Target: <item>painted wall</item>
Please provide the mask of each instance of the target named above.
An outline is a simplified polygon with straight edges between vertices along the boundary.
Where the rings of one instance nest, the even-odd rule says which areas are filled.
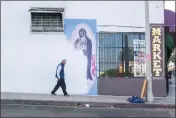
[[[145,13],[144,9],[145,9],[144,1],[127,1],[129,2],[123,1],[106,1],[98,2],[100,1],[95,1],[92,3],[91,1],[77,2],[73,1],[71,2],[67,2],[65,5],[67,9],[66,12],[66,17],[69,18],[84,18],[97,19],[98,29],[98,31],[105,31],[124,32],[143,32],[146,30],[143,28],[135,28],[117,27],[118,26],[128,26],[145,27]],[[149,5],[150,5],[149,9],[150,17],[150,22],[153,23],[164,23],[164,6],[163,1],[150,1]],[[104,26],[102,25],[111,25],[109,26]]]
[[[82,66],[76,63],[72,63],[76,60],[80,60],[75,56],[73,56],[66,52],[72,51],[72,47],[67,46],[66,47],[67,43],[65,39],[64,33],[54,34],[56,33],[43,33],[39,34],[30,32],[30,13],[27,11],[32,7],[65,7],[65,18],[80,19],[96,19],[98,25],[97,30],[100,31],[128,32],[142,32],[145,30],[142,28],[124,28],[116,27],[117,25],[122,26],[135,26],[144,27],[144,2],[140,1],[136,2],[127,2],[123,1],[113,2],[106,2],[108,1],[100,2],[96,1],[92,3],[93,2],[82,2],[52,1],[46,2],[36,1],[38,2],[30,1],[2,1],[1,4],[1,70],[1,92],[15,92],[38,93],[49,93],[56,83],[55,75],[55,71],[57,64],[62,60],[60,59],[66,58],[68,63],[65,70],[75,70],[75,68],[81,72]],[[150,1],[150,22],[155,23],[164,23],[163,5],[163,1]],[[78,94],[78,93],[73,92],[72,89],[75,86],[77,90],[81,89],[76,85],[73,85],[72,82],[67,79],[66,80],[68,92]],[[113,25],[107,27],[101,25]],[[58,94],[63,93],[59,89]]]

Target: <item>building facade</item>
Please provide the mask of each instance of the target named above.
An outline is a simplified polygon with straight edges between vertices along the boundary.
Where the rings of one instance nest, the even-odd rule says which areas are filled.
[[[69,63],[73,61],[73,58],[79,62],[80,59],[65,53],[70,50],[63,46],[65,42],[66,38],[64,34],[64,19],[96,19],[97,23],[97,67],[98,89],[98,94],[107,95],[136,95],[140,94],[141,89],[145,75],[145,63],[139,64],[143,59],[144,62],[145,48],[145,7],[143,1],[127,1],[129,2],[121,1],[84,1],[82,2],[70,1],[19,1],[5,1],[1,3],[1,33],[2,35],[1,39],[2,47],[1,45],[2,63],[2,77],[1,81],[2,83],[1,92],[14,92],[37,93],[49,93],[52,88],[55,84],[54,76],[56,67],[60,60],[67,57],[68,63],[68,67],[71,71],[75,69],[75,65],[69,65]],[[150,23],[164,23],[164,6],[163,1],[150,1]],[[158,96],[165,96],[165,81],[154,81],[154,93]],[[82,87],[78,86],[72,92],[73,81],[67,81],[68,87],[68,91],[72,94],[80,94],[75,92]],[[137,54],[135,49],[139,46],[141,54]],[[77,66],[77,70],[81,70],[81,67]],[[159,88],[155,86],[164,86]],[[72,75],[74,79],[74,74],[72,74]],[[160,92],[158,94],[158,88]]]

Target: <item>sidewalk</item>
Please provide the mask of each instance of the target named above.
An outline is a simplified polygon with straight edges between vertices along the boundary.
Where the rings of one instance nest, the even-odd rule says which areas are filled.
[[[175,108],[175,98],[171,99],[172,98],[155,98],[153,103],[149,103],[141,104],[142,103],[134,104],[130,103],[127,101],[126,101],[128,97],[126,96],[101,96],[103,95],[95,96],[80,96],[76,95],[67,97],[59,95],[57,96],[53,96],[49,94],[38,94],[20,93],[1,93],[1,104],[21,104],[40,105],[47,105],[66,106],[72,106],[77,107],[80,102],[81,106],[81,107],[85,107],[87,103],[88,105],[89,103],[90,107],[109,107],[128,108]]]

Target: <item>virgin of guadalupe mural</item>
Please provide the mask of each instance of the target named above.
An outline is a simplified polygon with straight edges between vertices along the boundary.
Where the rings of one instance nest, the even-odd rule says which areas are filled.
[[[82,82],[79,82],[82,87],[78,86],[77,88],[78,90],[76,91],[82,91],[81,94],[97,95],[97,81],[96,72],[97,74],[96,67],[96,44],[96,31],[97,33],[96,24],[96,20],[94,19],[66,19],[64,20],[65,24],[65,33],[66,39],[68,39],[73,48],[74,48],[75,52],[79,53],[79,57],[75,57],[76,55],[73,57],[76,58],[80,58],[74,61],[76,65],[76,63],[78,61],[79,61],[79,65],[77,65],[77,66],[81,68],[81,70],[72,70],[75,72],[73,76],[75,77],[73,78],[80,78],[78,79]],[[86,89],[81,89],[84,88]]]
[[[92,79],[91,70],[91,64],[92,50],[92,43],[91,39],[87,36],[86,30],[83,28],[82,27],[79,31],[79,37],[74,43],[74,48],[78,50],[78,49],[82,49],[83,53],[87,58],[87,79],[90,80],[94,80]]]

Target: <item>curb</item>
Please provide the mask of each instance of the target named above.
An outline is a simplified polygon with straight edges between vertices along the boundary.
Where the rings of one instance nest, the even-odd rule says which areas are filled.
[[[81,107],[86,107],[86,104],[89,104],[89,107],[104,107],[108,108],[106,107],[117,108],[164,108],[175,109],[176,107],[176,105],[174,104],[150,104],[136,103],[138,104],[130,103],[111,103],[89,102],[78,102],[72,101],[74,102],[66,101],[52,101],[46,100],[48,101],[34,100],[24,100],[16,99],[12,100],[6,99],[1,99],[1,103],[2,105],[5,104],[18,104],[35,105],[47,105],[60,106],[64,106]]]

